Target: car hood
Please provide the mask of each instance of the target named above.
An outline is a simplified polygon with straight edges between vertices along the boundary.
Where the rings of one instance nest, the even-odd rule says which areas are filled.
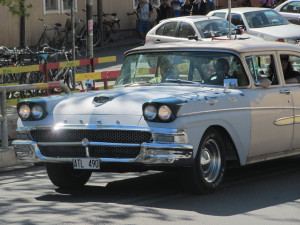
[[[300,38],[300,27],[299,25],[291,24],[286,24],[288,25],[273,26],[269,27],[257,28],[251,28],[250,31],[254,33],[258,34],[258,36],[265,39],[265,40],[271,37],[276,38],[283,38],[281,39],[290,38],[288,39],[295,38]]]
[[[175,104],[179,107],[178,116],[191,112],[198,112],[202,110],[210,110],[225,107],[222,102],[222,98],[226,99],[227,108],[228,106],[228,93],[224,93],[224,88],[219,88],[181,85],[174,86],[169,85],[167,86],[148,86],[128,87],[116,88],[108,90],[68,95],[47,97],[28,101],[42,101],[47,102],[47,115],[44,119],[36,121],[18,121],[18,126],[52,126],[56,124],[65,125],[106,125],[136,126],[140,124],[147,126],[143,116],[142,106],[146,102],[156,101],[171,104]],[[230,104],[246,104],[244,96],[239,89],[230,91]],[[160,124],[159,126],[165,126]]]

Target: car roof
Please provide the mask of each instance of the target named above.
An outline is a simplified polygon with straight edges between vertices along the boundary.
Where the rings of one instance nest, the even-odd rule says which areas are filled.
[[[177,17],[165,19],[160,21],[160,23],[162,23],[166,21],[170,22],[171,21],[190,21],[194,22],[206,20],[211,19],[220,19],[218,20],[222,19],[224,20],[224,19],[219,17],[213,16],[184,16],[180,17]]]
[[[238,8],[231,8],[231,12],[238,12],[242,13],[247,12],[258,11],[271,10],[273,9],[267,8],[251,7],[240,7]],[[228,10],[228,8],[225,9],[215,10],[211,12],[227,12]]]
[[[180,42],[179,46],[177,42],[172,43],[150,44],[135,48],[128,51],[124,54],[129,54],[134,52],[155,50],[160,51],[172,50],[173,51],[186,49],[193,50],[218,50],[233,51],[239,53],[255,52],[255,51],[259,52],[263,52],[275,50],[290,51],[296,51],[300,53],[300,46],[284,43],[275,42],[271,41],[252,41],[246,40],[248,41],[242,40],[227,40],[225,41],[194,41]]]

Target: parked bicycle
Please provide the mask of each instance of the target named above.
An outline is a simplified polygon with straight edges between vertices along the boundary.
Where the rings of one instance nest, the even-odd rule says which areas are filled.
[[[74,28],[75,30],[75,45],[78,47],[87,46],[87,33],[86,22],[80,19],[76,19],[75,22]],[[72,44],[71,19],[69,18],[66,20],[65,27],[67,31],[67,34],[61,47],[70,48]],[[93,28],[93,45],[94,47],[99,45],[101,36],[101,32],[99,28],[95,26]],[[66,13],[69,17],[71,15],[67,13]]]
[[[61,27],[63,26],[59,23],[55,23],[54,25],[50,25],[46,24],[44,20],[40,18],[38,20],[42,21],[44,26],[44,29],[38,41],[36,50],[41,50],[41,46],[45,45],[43,44],[47,44],[50,46],[54,48],[61,48],[64,41],[66,37],[66,30]]]

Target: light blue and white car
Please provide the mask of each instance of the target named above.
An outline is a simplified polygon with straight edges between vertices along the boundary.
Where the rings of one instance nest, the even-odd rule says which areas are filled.
[[[226,168],[233,166],[243,166],[253,163],[300,154],[300,83],[286,84],[280,61],[281,55],[288,56],[295,70],[300,70],[300,48],[294,45],[272,42],[230,41],[217,42],[186,42],[144,46],[128,51],[118,78],[113,89],[57,96],[30,99],[19,102],[17,106],[19,116],[17,132],[19,137],[13,143],[18,159],[46,162],[46,167],[49,177],[53,184],[61,188],[77,188],[83,186],[89,179],[92,172],[163,170],[176,169],[185,181],[181,183],[188,189],[200,193],[212,192],[220,186],[225,175]],[[263,80],[269,80],[271,84],[268,88],[262,87]]]

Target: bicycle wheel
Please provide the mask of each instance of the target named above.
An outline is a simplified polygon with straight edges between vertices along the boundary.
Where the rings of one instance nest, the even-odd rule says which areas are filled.
[[[111,30],[109,25],[105,24],[102,26],[102,38],[103,44],[105,44],[109,42],[111,35]]]
[[[99,28],[94,28],[93,33],[93,45],[94,47],[99,45],[101,38],[101,32]]]
[[[77,68],[76,66],[75,70],[75,74],[73,72],[74,71],[70,69],[66,75],[66,78],[64,82],[71,90],[79,90],[84,89],[83,83],[81,81],[77,81],[73,82],[73,79],[74,75],[75,75],[76,78],[76,74],[87,73],[87,70],[83,68]]]
[[[99,29],[97,28],[95,29],[93,29],[93,47],[97,47],[95,46],[99,45],[101,36],[101,33]],[[87,46],[87,34],[85,34],[83,39],[82,40],[85,47]]]

